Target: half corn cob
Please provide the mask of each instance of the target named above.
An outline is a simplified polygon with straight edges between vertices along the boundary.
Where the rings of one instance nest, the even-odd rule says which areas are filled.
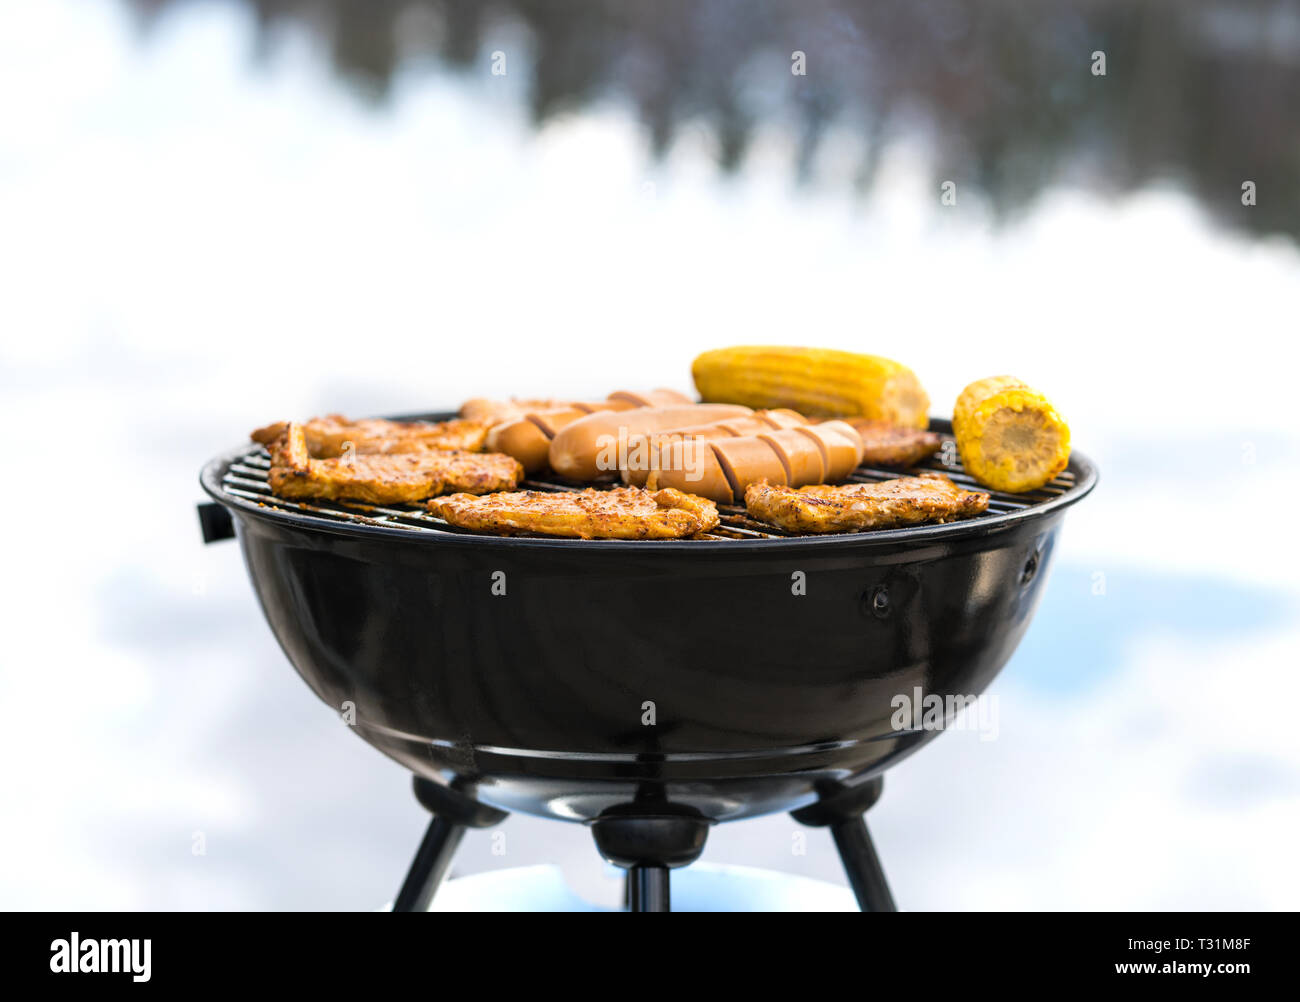
[[[743,346],[708,351],[695,358],[692,368],[695,384],[704,401],[737,403],[756,408],[790,408],[809,416],[862,416],[914,428],[927,428],[929,399],[914,372],[899,363],[882,357],[827,349]]]
[[[965,469],[981,483],[996,490],[1018,493],[1040,488],[1067,467],[1070,451],[1070,433],[1067,423],[1044,396],[1013,377],[997,376],[977,381],[967,386],[955,404],[952,426]]]

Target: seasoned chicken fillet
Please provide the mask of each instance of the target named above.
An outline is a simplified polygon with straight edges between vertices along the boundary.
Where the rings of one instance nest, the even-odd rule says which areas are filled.
[[[863,465],[904,468],[914,465],[938,451],[942,444],[942,436],[936,433],[898,425],[883,421],[860,417],[843,419],[857,430],[864,444]]]
[[[482,497],[459,494],[428,501],[427,508],[454,526],[502,535],[530,533],[584,539],[677,539],[707,531],[718,525],[719,517],[714,502],[672,489],[649,492],[632,486],[604,490],[590,489],[566,492],[526,491],[494,494]]]
[[[418,452],[428,449],[457,449],[479,452],[484,446],[489,426],[487,422],[461,419],[439,422],[399,422],[380,419],[351,420],[335,414],[311,419],[303,424],[309,454],[315,459],[342,456],[347,442],[351,442],[354,451],[360,454],[385,454]],[[286,430],[288,422],[278,422],[253,431],[250,438],[269,448]]]
[[[513,488],[524,474],[521,465],[511,457],[494,453],[476,453],[436,448],[386,455],[351,452],[341,457],[318,459],[309,456],[305,428],[292,422],[270,448],[272,461],[268,478],[273,493],[284,498],[348,499],[377,504],[414,502],[450,491],[482,493]]]
[[[771,485],[765,481],[750,485],[745,494],[746,509],[750,517],[793,533],[828,533],[893,528],[925,523],[942,523],[979,514],[987,509],[989,497],[987,493],[963,490],[942,474],[929,474],[868,484],[816,485],[797,489]]]

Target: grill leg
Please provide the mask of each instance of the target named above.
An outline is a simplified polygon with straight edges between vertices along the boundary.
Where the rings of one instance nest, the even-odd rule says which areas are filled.
[[[465,827],[435,816],[431,821],[392,908],[396,912],[426,911],[451,862],[465,832]]]
[[[667,867],[638,865],[630,868],[627,873],[628,903],[628,912],[671,912],[670,893],[670,872]]]
[[[632,805],[622,810],[614,809],[593,820],[591,826],[598,850],[607,861],[625,869],[625,901],[630,912],[670,912],[670,869],[687,865],[697,859],[704,849],[709,823],[707,819],[686,813],[668,813],[670,805],[656,804],[652,806]]]
[[[893,912],[897,909],[864,819],[859,816],[855,819],[842,822],[831,826],[831,833],[841,858],[851,887],[862,912]]]
[[[893,912],[897,909],[867,827],[863,815],[879,798],[883,790],[883,778],[877,777],[859,785],[829,792],[820,801],[792,813],[793,818],[803,824],[816,827],[829,827],[860,909],[865,912]]]
[[[454,789],[417,777],[413,780],[416,798],[434,815],[394,903],[394,912],[426,911],[445,874],[467,828],[484,828],[493,826],[506,818],[506,813],[487,806]]]

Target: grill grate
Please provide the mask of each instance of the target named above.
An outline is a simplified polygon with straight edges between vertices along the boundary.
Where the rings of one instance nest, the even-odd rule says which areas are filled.
[[[305,502],[282,499],[272,495],[268,481],[270,454],[260,446],[252,446],[229,464],[220,482],[223,490],[232,496],[264,506],[332,520],[445,534],[482,535],[450,525],[417,505],[372,505],[361,503],[326,501]],[[963,468],[954,448],[947,447],[907,472],[912,473],[927,471],[944,473],[962,487],[988,492],[990,499],[987,513],[967,521],[1015,512],[1058,498],[1076,485],[1074,472],[1068,469],[1040,490],[1017,495],[994,491],[978,484]],[[696,538],[709,540],[783,538],[793,535],[749,519],[743,506],[718,505],[721,523],[714,531]],[[899,471],[860,466],[848,477],[850,482],[873,483],[906,475]],[[586,486],[545,479],[525,479],[519,489],[556,492]]]

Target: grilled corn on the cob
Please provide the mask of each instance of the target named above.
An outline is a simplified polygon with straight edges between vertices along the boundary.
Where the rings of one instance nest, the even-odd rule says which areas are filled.
[[[996,490],[1018,493],[1040,488],[1066,468],[1070,452],[1070,433],[1066,422],[1044,396],[1013,377],[997,376],[977,381],[966,387],[955,404],[952,427],[965,469],[981,483]]]
[[[737,403],[756,408],[791,408],[807,416],[863,416],[921,430],[928,426],[929,399],[913,371],[897,362],[875,356],[826,349],[744,346],[707,351],[696,358],[691,371],[703,401]]]

